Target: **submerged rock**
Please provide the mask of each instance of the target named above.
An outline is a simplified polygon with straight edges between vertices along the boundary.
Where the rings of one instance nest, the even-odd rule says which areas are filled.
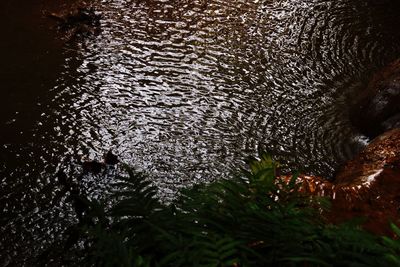
[[[354,101],[351,111],[351,121],[362,133],[370,137],[374,137],[388,130],[400,127],[400,59],[399,59],[388,66],[374,76],[366,89]]]

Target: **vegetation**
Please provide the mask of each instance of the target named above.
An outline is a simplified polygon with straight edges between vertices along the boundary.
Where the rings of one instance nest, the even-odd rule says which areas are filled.
[[[104,204],[93,201],[88,203],[88,210],[79,228],[79,238],[74,246],[75,250],[69,249],[68,255],[79,261],[79,266],[185,266],[362,266],[400,266],[400,244],[398,240],[380,237],[367,233],[355,224],[350,223],[338,226],[327,223],[321,214],[322,210],[329,208],[327,200],[302,194],[294,177],[289,181],[285,181],[276,176],[276,164],[267,154],[262,154],[259,159],[249,159],[250,170],[231,180],[222,180],[209,184],[202,184],[183,191],[178,199],[167,205],[162,204],[156,195],[157,189],[147,180],[145,175],[126,167],[127,175],[118,177],[118,181],[114,186],[115,190],[112,194],[112,206],[107,208]],[[393,225],[394,231],[400,235],[400,230]]]

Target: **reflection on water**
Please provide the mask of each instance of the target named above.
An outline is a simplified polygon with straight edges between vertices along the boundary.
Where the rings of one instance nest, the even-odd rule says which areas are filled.
[[[229,171],[240,165],[244,155],[253,154],[262,147],[287,165],[330,178],[338,164],[351,157],[364,141],[348,122],[348,104],[352,96],[361,90],[372,72],[398,56],[400,50],[398,30],[400,22],[396,16],[400,10],[396,1],[312,0],[286,0],[278,1],[246,0],[152,1],[104,0],[94,5],[102,16],[102,34],[84,40],[78,44],[78,59],[68,57],[54,84],[43,82],[42,77],[34,81],[36,86],[44,84],[40,90],[26,96],[28,86],[20,85],[25,99],[19,107],[20,97],[16,97],[0,122],[8,134],[0,149],[1,155],[0,169],[7,175],[1,178],[3,194],[0,200],[4,207],[1,230],[13,233],[3,238],[4,244],[12,239],[16,245],[12,248],[23,252],[23,246],[34,247],[56,237],[70,209],[54,183],[54,166],[64,154],[87,155],[91,158],[98,158],[110,148],[125,161],[150,172],[162,190],[161,194],[171,194],[181,187],[192,183],[226,176]],[[13,123],[23,127],[29,126],[29,137],[20,137]],[[29,124],[20,120],[21,115],[30,114]],[[23,109],[40,103],[44,108]]]
[[[254,153],[259,145],[298,168],[329,177],[337,165],[352,154],[357,147],[357,133],[348,125],[346,94],[362,85],[372,68],[389,59],[397,49],[390,38],[382,32],[379,7],[352,1],[303,1],[302,5],[291,1],[179,1],[107,1],[98,7],[104,16],[102,35],[85,43],[81,50],[82,62],[78,69],[80,80],[75,84],[66,84],[58,96],[64,102],[62,115],[67,117],[58,121],[72,129],[59,130],[60,136],[73,136],[72,149],[76,149],[76,142],[97,155],[107,148],[113,148],[125,159],[154,172],[162,184],[171,183],[175,188],[178,179],[196,180],[209,178],[211,174],[222,175],[227,166],[234,166],[244,153]]]

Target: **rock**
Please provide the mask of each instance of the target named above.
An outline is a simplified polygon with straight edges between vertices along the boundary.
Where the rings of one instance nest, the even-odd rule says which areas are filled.
[[[84,161],[82,162],[82,166],[83,174],[87,174],[89,173],[96,174],[100,174],[102,170],[102,169],[106,167],[104,163],[96,161],[97,160],[87,160],[89,161]]]
[[[376,138],[362,151],[352,160],[347,163],[337,175],[335,179],[335,183],[342,186],[349,184],[359,184],[363,185],[372,184],[376,179],[373,177],[380,177],[379,173],[387,169],[399,168],[400,154],[400,128],[397,128],[384,133]]]
[[[362,226],[366,229],[376,234],[385,235],[393,235],[389,223],[394,222],[400,225],[400,215],[399,211],[400,203],[400,129],[394,129],[383,134],[376,138],[362,151],[352,160],[347,163],[338,173],[334,181],[330,182],[320,177],[304,175],[299,175],[297,182],[301,191],[311,195],[326,197],[331,200],[332,205],[330,210],[324,214],[328,221],[334,223],[338,223],[345,222],[352,219],[363,218]],[[292,176],[280,176],[284,181],[289,182]]]
[[[388,130],[400,127],[400,59],[399,59],[388,66],[374,76],[367,87],[355,100],[351,109],[351,121],[362,133],[372,138]]]
[[[332,198],[333,192],[333,184],[325,179],[321,177],[302,174],[301,174],[297,177],[296,184],[300,186],[299,187],[300,192],[303,192],[310,195]],[[282,175],[278,177],[287,183],[291,180],[292,176],[293,175]]]
[[[350,161],[340,170],[333,183],[332,209],[328,216],[332,222],[341,222],[353,218],[360,217],[364,217],[365,221],[363,225],[367,229],[378,234],[391,234],[389,226],[390,221],[400,223],[399,210],[400,204],[400,129],[394,129],[383,134],[373,140],[360,154]]]
[[[104,163],[108,165],[115,165],[120,162],[119,161],[119,160],[117,156],[113,154],[111,150],[110,150],[105,154],[104,159]]]

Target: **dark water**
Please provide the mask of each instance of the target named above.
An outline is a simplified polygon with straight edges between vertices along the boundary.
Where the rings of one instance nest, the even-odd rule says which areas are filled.
[[[0,3],[1,53],[0,71],[2,94],[0,101],[0,150],[1,194],[0,243],[1,265],[14,265],[15,254],[29,256],[59,237],[66,222],[71,221],[71,210],[54,179],[55,168],[66,154],[98,158],[110,148],[125,161],[148,171],[162,190],[161,195],[170,195],[179,188],[193,183],[223,177],[242,164],[243,157],[263,148],[292,168],[330,178],[340,164],[354,155],[366,141],[350,124],[348,110],[352,98],[363,89],[372,73],[400,55],[400,20],[399,16],[400,6],[396,0],[374,1],[337,0],[231,1],[154,1],[104,0],[94,4],[98,12],[102,14],[101,34],[65,44],[40,12],[47,7],[44,1],[37,0],[22,4],[27,8],[21,9],[19,1],[7,1]],[[96,188],[97,182],[92,185],[93,191],[102,194]]]

